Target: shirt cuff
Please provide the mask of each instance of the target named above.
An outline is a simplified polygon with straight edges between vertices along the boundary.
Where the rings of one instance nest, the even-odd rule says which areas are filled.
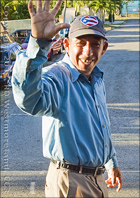
[[[105,165],[106,170],[108,170],[118,167],[118,164],[116,156],[113,156],[112,159],[109,160]]]
[[[47,56],[49,50],[52,42],[51,40],[46,41],[44,40],[39,40],[31,36],[30,37],[26,53],[28,57],[31,57],[29,58],[34,59],[36,56],[38,52],[43,55]]]

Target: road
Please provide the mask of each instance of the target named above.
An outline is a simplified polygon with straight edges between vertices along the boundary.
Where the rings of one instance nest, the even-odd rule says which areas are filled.
[[[139,197],[139,23],[138,19],[133,19],[126,22],[118,28],[111,31],[107,32],[107,37],[109,41],[109,46],[108,50],[102,58],[98,65],[104,72],[107,95],[107,103],[111,122],[112,138],[115,147],[120,168],[121,168],[123,176],[123,188],[118,194],[115,189],[109,189],[109,196],[113,198],[116,197]],[[20,111],[13,100],[12,89],[5,87],[4,91],[0,91],[1,97],[1,165],[2,169],[1,176],[1,197],[44,197],[44,192],[45,178],[50,160],[44,158],[42,152],[41,118],[32,117]],[[63,57],[63,54],[54,57],[53,62]]]

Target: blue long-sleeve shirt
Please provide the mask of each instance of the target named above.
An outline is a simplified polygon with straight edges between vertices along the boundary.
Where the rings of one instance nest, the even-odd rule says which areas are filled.
[[[31,37],[30,39],[27,51],[20,51],[13,70],[12,82],[13,86],[13,93],[15,101],[19,108],[30,115],[38,116],[42,116],[43,152],[44,156],[48,158],[53,158],[54,160],[65,161],[69,163],[77,165],[77,164],[91,167],[95,167],[105,165],[106,170],[118,167],[117,161],[114,148],[112,144],[110,129],[110,123],[107,109],[105,91],[103,76],[103,72],[96,66],[91,75],[91,81],[89,82],[87,78],[78,71],[71,62],[69,56],[66,54],[62,60],[50,66],[48,66],[42,69],[42,65],[47,59],[47,54],[51,43],[48,41],[39,41]]]

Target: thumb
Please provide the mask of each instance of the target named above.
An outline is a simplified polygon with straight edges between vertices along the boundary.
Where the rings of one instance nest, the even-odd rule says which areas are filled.
[[[106,180],[105,179],[106,184],[112,184],[111,178],[110,178]]]
[[[70,28],[70,25],[66,23],[59,23],[56,27],[56,31],[58,32],[62,29],[66,28]]]

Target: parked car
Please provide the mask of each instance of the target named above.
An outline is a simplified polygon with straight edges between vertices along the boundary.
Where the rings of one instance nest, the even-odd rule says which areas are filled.
[[[0,37],[0,45],[3,44],[8,43],[12,43],[13,41],[10,37],[9,35],[3,35],[1,36]]]
[[[15,41],[16,42],[20,43],[20,44],[24,42],[25,39],[31,31],[31,29],[18,29],[14,31],[15,32],[10,33],[10,35]]]
[[[15,43],[10,43],[1,45],[0,52],[0,84],[2,88],[5,84],[9,84],[7,85],[11,86],[11,81],[12,71],[16,58],[17,53],[23,48],[18,43],[14,42]]]
[[[54,54],[58,53],[62,53],[63,49],[63,41],[62,37],[58,34],[56,34],[52,39],[52,43],[47,56],[48,60],[49,60],[51,61]],[[26,38],[23,44],[20,45],[23,47],[23,49],[27,49],[28,44],[30,36],[30,33]]]

